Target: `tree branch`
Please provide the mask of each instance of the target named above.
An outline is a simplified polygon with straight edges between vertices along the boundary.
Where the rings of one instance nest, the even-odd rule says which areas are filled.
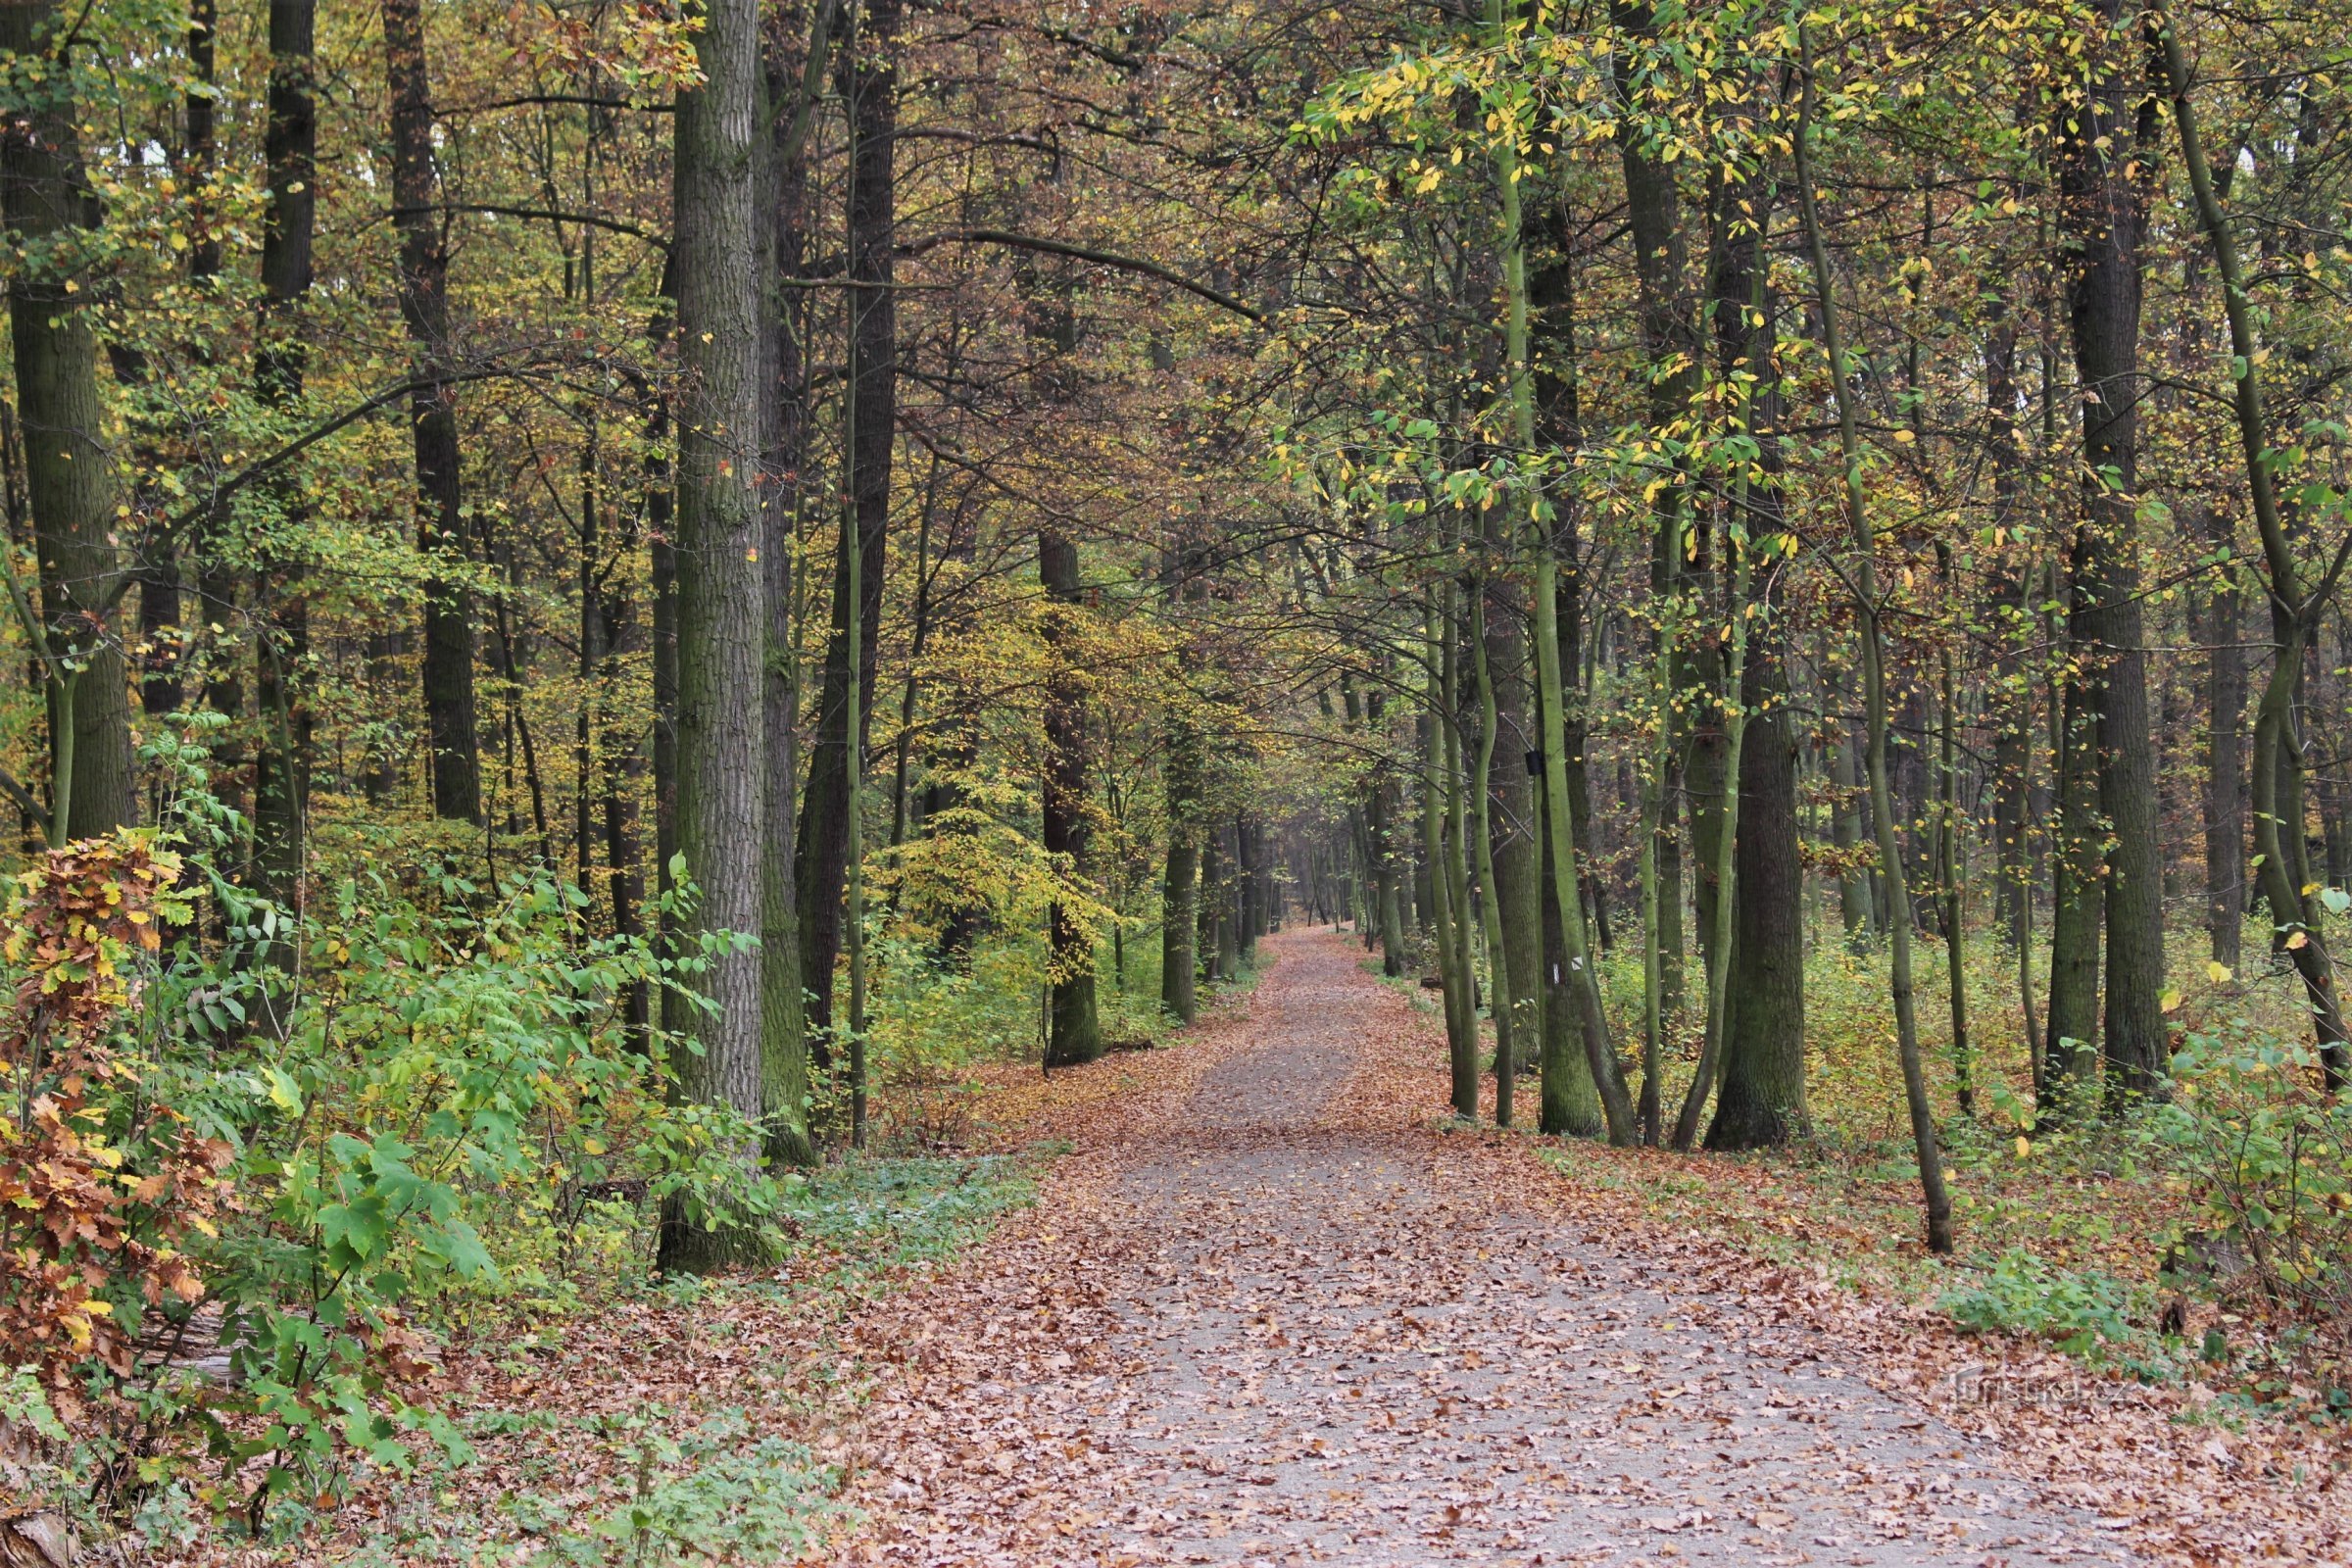
[[[1060,240],[995,229],[977,228],[947,231],[902,245],[899,254],[912,256],[945,244],[989,244],[1067,257],[1155,279],[1190,293],[1257,323],[1264,324],[1266,313],[1235,297],[1154,261],[1103,251]]]

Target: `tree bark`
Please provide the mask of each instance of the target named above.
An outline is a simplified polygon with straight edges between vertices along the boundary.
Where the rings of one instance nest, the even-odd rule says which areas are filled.
[[[2106,971],[2101,1054],[2117,1088],[2138,1094],[2156,1090],[2170,1051],[2159,1000],[2164,970],[2161,863],[2154,757],[2150,733],[2136,536],[2138,370],[2146,169],[2154,150],[2157,104],[2136,69],[2136,29],[2128,25],[2124,0],[2094,0],[2092,14],[2102,25],[2085,98],[2067,112],[2058,136],[2062,226],[2070,263],[2069,315],[2082,404],[2083,487],[2071,634],[2084,668],[2082,696],[2085,716],[2096,713],[2098,803],[2110,848],[2105,864]]]
[[[1198,928],[1200,882],[1200,829],[1199,819],[1199,738],[1181,717],[1170,721],[1165,781],[1168,839],[1163,876],[1161,1005],[1176,1020],[1188,1025],[1197,1019]]]
[[[317,192],[315,72],[316,0],[270,0],[269,12],[270,70],[265,156],[269,194],[260,270],[264,298],[254,380],[265,405],[288,410],[302,400],[309,357],[299,315],[312,284]],[[278,559],[262,573],[256,688],[263,739],[256,752],[254,821],[258,882],[274,903],[300,910],[314,719],[309,699],[310,632],[301,563]],[[290,484],[277,486],[282,529],[294,535],[307,523],[307,512]],[[290,970],[294,949],[275,943],[265,958]]]
[[[897,317],[893,286],[895,231],[896,70],[892,51],[899,0],[866,0],[855,47],[839,54],[836,74],[849,106],[855,145],[848,211],[855,385],[850,389],[855,436],[847,484],[856,530],[843,529],[837,543],[831,621],[810,768],[799,825],[801,948],[810,1025],[821,1048],[834,1021],[834,971],[842,951],[841,909],[845,886],[850,797],[846,781],[849,603],[839,588],[853,577],[846,555],[853,546],[862,552],[854,576],[859,584],[858,668],[860,688],[872,691],[882,604],[896,422]],[[863,756],[871,704],[865,704],[855,745]]]
[[[399,236],[400,307],[413,349],[411,413],[419,552],[429,567],[423,594],[421,673],[434,813],[443,819],[481,822],[471,595],[451,568],[462,568],[465,558],[461,456],[453,386],[446,379],[453,361],[448,293],[448,258],[433,147],[434,122],[420,0],[384,0],[382,7],[389,90],[394,223]]]
[[[1090,765],[1088,720],[1089,682],[1072,644],[1084,595],[1075,542],[1055,531],[1044,528],[1039,535],[1040,573],[1048,601],[1047,642],[1050,663],[1045,700],[1046,762],[1041,804],[1042,845],[1061,875],[1075,882],[1089,875],[1092,838],[1088,786]],[[1104,1051],[1097,1007],[1093,930],[1057,898],[1050,912],[1052,955],[1051,1031],[1046,1061],[1049,1066],[1072,1065],[1098,1059]]]
[[[48,683],[52,768],[51,828],[54,842],[101,834],[137,819],[125,668],[111,608],[124,562],[111,538],[119,500],[98,382],[97,344],[87,310],[99,293],[77,276],[89,197],[80,163],[76,108],[66,91],[70,75],[60,69],[37,91],[45,93],[0,130],[0,207],[13,240],[45,261],[36,267],[20,263],[10,281],[10,315],[27,496],[38,560],[41,615],[52,655],[82,666],[77,678]],[[14,0],[0,7],[0,49],[32,57],[57,51],[55,7],[44,0]]]
[[[674,177],[680,397],[677,502],[678,848],[701,891],[693,925],[701,934],[756,934],[761,927],[765,855],[763,697],[764,581],[758,555],[762,539],[756,481],[760,431],[760,244],[757,169],[763,127],[759,15],[755,0],[710,0],[695,45],[704,82],[676,97]],[[761,956],[754,947],[720,943],[695,983],[713,1008],[694,1021],[700,1050],[677,1060],[678,1093],[689,1102],[725,1105],[752,1128],[761,1120]],[[745,1259],[753,1239],[671,1203],[663,1214],[660,1265],[666,1270],[704,1271]],[[756,1143],[738,1151],[747,1169],[757,1154]]]

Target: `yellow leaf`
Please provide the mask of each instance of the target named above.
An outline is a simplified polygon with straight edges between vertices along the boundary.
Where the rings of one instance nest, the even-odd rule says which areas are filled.
[[[2234,977],[2230,967],[2218,961],[2209,961],[2207,971],[2211,980],[2216,984],[2227,984]]]
[[[2177,1011],[2182,1004],[2182,994],[2177,989],[2167,989],[2160,997],[2161,1010],[2166,1013]]]
[[[2028,1157],[2032,1151],[2032,1142],[2026,1137],[2022,1135],[2016,1138],[2014,1147],[2017,1157],[2022,1158]]]
[[[2285,948],[2291,951],[2303,949],[2309,942],[2309,936],[2307,932],[2299,930],[2289,935],[2284,944]]]

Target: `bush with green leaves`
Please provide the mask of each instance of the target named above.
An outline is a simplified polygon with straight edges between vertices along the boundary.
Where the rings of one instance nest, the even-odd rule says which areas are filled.
[[[2352,1326],[2352,1104],[2328,1091],[2313,1048],[2233,1025],[2188,1036],[2173,1061],[2174,1093],[2156,1116],[2157,1133],[2202,1200],[2212,1234],[2233,1243],[2247,1263],[2247,1280],[2275,1303],[2311,1322]]]
[[[1936,1304],[1964,1329],[1981,1333],[2007,1333],[2049,1340],[2069,1353],[2094,1355],[2103,1348],[2121,1346],[2131,1338],[2131,1293],[2124,1284],[2105,1275],[2059,1268],[2020,1249],[2004,1252],[1976,1282],[1943,1293]]]
[[[172,786],[153,839],[170,902],[193,911],[164,937],[139,901],[112,893],[122,857],[110,839],[52,854],[41,897],[144,922],[106,948],[114,974],[87,1022],[84,1056],[122,1063],[108,1101],[168,1116],[173,1145],[202,1151],[220,1190],[181,1229],[150,1236],[128,1216],[116,1251],[66,1262],[122,1274],[88,1291],[86,1354],[52,1391],[122,1414],[76,1438],[100,1444],[88,1468],[125,1512],[170,1494],[263,1526],[274,1499],[331,1491],[355,1459],[407,1468],[420,1442],[455,1458],[466,1447],[460,1431],[413,1395],[439,1334],[513,1316],[542,1319],[646,1274],[655,1209],[775,1234],[780,1192],[732,1156],[757,1131],[723,1108],[670,1103],[670,1053],[694,1048],[642,1021],[664,991],[698,1005],[690,981],[737,934],[710,934],[669,956],[639,936],[592,937],[575,888],[536,868],[495,880],[463,875],[447,858],[381,857],[405,876],[361,866],[299,913],[263,901],[221,869],[217,852],[236,839],[236,820],[205,787],[203,749],[195,734],[166,738],[149,757]],[[79,950],[27,940],[8,947],[8,982],[33,986]],[[81,1138],[102,1157],[136,1131],[111,1110]],[[662,913],[686,930],[691,889],[667,897]],[[14,1080],[26,1094],[42,1087],[29,1056]],[[134,1334],[172,1345],[133,1356]]]

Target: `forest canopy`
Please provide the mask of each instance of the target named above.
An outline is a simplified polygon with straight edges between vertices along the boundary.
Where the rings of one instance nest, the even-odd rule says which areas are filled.
[[[955,1144],[970,1075],[1010,1060],[1074,1067],[1181,1030],[1285,918],[1340,926],[1443,1011],[1451,1115],[1633,1150],[1875,1151],[1918,1203],[1900,1233],[1934,1255],[1991,1245],[1966,1196],[1979,1166],[2064,1137],[2156,1150],[2159,1226],[2234,1237],[2278,1322],[2346,1327],[2346,1024],[2335,954],[2352,938],[2352,34],[2326,5],[2252,11],[2171,0],[1123,5],[1036,0],[338,0],[0,2],[0,216],[10,324],[0,409],[7,598],[0,776],[11,823],[0,1342],[38,1408],[98,1439],[84,1490],[123,1519],[173,1488],[251,1528],[341,1467],[466,1441],[410,1378],[435,1344],[489,1315],[574,1310],[587,1278],[723,1273],[791,1250],[811,1170]],[[237,1404],[197,1443],[160,1377],[190,1334],[236,1364]]]

